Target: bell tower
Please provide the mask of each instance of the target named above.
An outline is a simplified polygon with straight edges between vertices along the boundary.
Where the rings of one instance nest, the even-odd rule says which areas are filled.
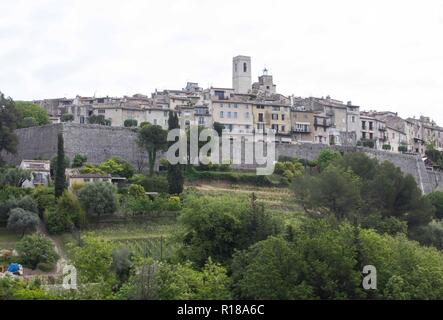
[[[240,55],[233,58],[233,88],[236,93],[240,93],[247,94],[251,89],[251,57],[247,56],[242,56]]]

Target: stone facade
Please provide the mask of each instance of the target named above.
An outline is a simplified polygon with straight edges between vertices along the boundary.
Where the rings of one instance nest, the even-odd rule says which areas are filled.
[[[98,164],[114,156],[118,156],[130,162],[138,169],[146,168],[147,154],[138,148],[136,141],[136,134],[132,129],[91,125],[69,124],[54,124],[45,126],[22,129],[16,131],[19,138],[17,155],[3,154],[3,158],[8,164],[19,165],[22,159],[50,159],[57,154],[57,136],[59,132],[63,132],[66,155],[72,159],[77,153],[87,156],[89,163]],[[418,155],[411,155],[394,153],[359,147],[332,146],[333,149],[344,152],[363,152],[380,161],[390,161],[404,172],[413,176],[424,193],[428,193],[436,189],[443,190],[443,173],[426,171],[424,163]],[[325,145],[310,143],[301,143],[297,144],[276,144],[275,160],[282,156],[295,157],[311,160],[316,159]],[[250,169],[255,166],[245,166],[239,165],[238,169]]]

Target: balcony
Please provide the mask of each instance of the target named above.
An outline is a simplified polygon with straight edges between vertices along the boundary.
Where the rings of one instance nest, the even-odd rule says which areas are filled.
[[[292,131],[295,133],[310,133],[311,131],[310,127],[308,126],[294,126]]]
[[[316,118],[314,120],[314,125],[316,126],[327,127],[331,127],[332,125],[332,123],[330,119],[321,119],[323,120]]]

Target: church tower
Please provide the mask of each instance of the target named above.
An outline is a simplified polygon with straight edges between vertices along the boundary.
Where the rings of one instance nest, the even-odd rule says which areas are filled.
[[[236,93],[240,93],[247,94],[251,89],[251,57],[247,56],[240,56],[233,57],[233,88]]]

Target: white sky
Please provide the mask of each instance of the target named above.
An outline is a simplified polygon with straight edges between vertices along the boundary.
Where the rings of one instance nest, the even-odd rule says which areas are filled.
[[[273,76],[279,92],[286,95],[307,96],[327,96],[345,101],[351,100],[363,110],[392,110],[404,117],[428,115],[443,126],[443,0],[408,1],[308,0],[304,1],[186,0],[99,0],[0,0],[0,91],[15,99],[34,99],[81,95],[102,95],[117,96],[141,93],[150,95],[154,90],[183,88],[187,81],[198,82],[202,87],[213,86],[231,87],[231,58],[239,54],[252,56],[253,81],[266,66]]]

